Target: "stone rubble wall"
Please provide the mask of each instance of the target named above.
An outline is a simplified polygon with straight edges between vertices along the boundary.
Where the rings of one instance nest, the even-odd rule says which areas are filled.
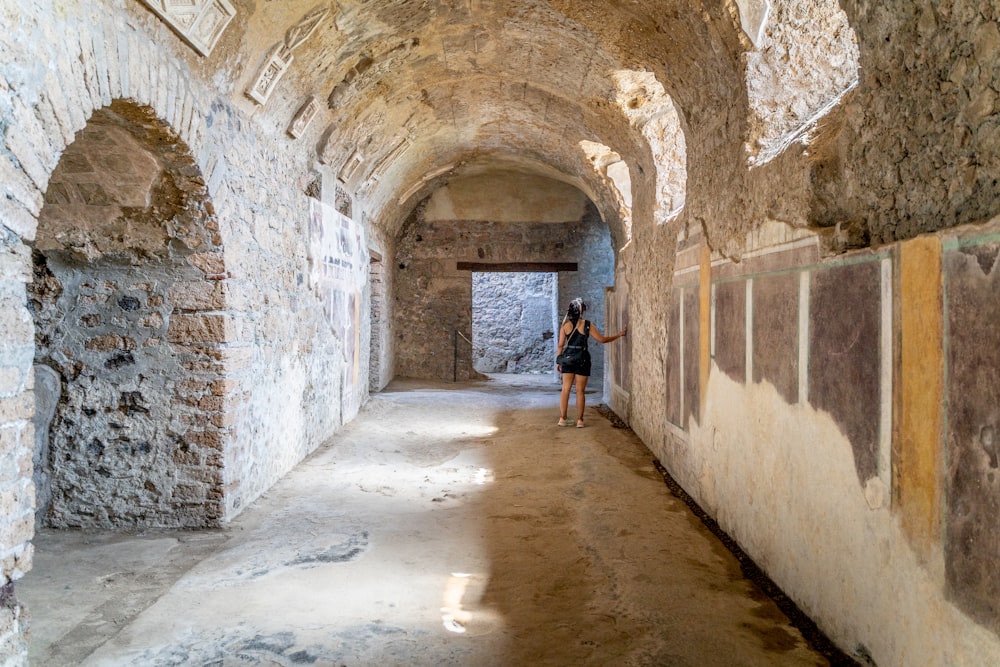
[[[473,273],[473,320],[472,324],[473,362],[475,370],[481,373],[552,373],[558,339],[557,303],[555,299],[557,286],[557,276],[551,273],[484,273]]]

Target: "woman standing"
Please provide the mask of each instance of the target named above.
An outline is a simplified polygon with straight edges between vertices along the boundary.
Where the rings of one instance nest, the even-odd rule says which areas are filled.
[[[576,388],[578,418],[576,422],[576,428],[584,428],[585,390],[591,370],[591,361],[588,345],[589,336],[603,344],[625,336],[627,332],[627,326],[618,333],[606,338],[595,325],[582,317],[588,308],[581,298],[576,298],[570,304],[560,330],[557,356],[566,353],[568,359],[557,365],[557,370],[562,373],[562,386],[560,398],[561,415],[557,426],[568,426],[567,417],[569,396],[574,383]]]

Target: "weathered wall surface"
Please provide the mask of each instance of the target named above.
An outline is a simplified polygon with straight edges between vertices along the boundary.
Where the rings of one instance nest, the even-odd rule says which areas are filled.
[[[563,314],[571,299],[580,296],[589,304],[587,316],[603,330],[603,289],[613,281],[614,260],[607,228],[592,209],[581,221],[573,223],[511,223],[452,221],[426,222],[418,208],[399,242],[397,279],[395,289],[396,372],[399,376],[451,380],[454,376],[453,330],[458,329],[468,338],[472,330],[472,272],[457,270],[457,262],[577,262],[580,270],[558,272],[558,309]],[[459,336],[457,378],[466,380],[473,375],[471,346]],[[592,354],[596,376],[603,367],[603,352],[600,345],[594,344]],[[554,352],[548,361],[554,369]]]
[[[702,118],[688,119],[689,176],[686,209],[673,229],[656,228],[637,189],[633,241],[624,253],[633,341],[664,338],[659,348],[632,355],[629,423],[675,476],[842,648],[881,665],[938,664],[990,664],[1000,659],[993,565],[994,531],[984,519],[996,506],[993,430],[997,382],[994,335],[985,322],[995,317],[995,225],[947,236],[944,232],[909,242],[920,233],[990,220],[997,212],[996,87],[997,14],[981,3],[842,3],[859,39],[861,83],[821,124],[818,140],[741,175],[726,167],[725,148],[741,140],[737,122],[726,120],[709,129]],[[695,298],[706,280],[694,277],[701,263],[687,247],[691,228],[705,227],[710,247],[740,261],[711,255],[711,298]],[[713,349],[708,367],[691,368],[693,334]],[[695,392],[689,384],[693,370],[705,379]],[[739,192],[735,199],[711,198],[720,191]],[[872,250],[834,257],[848,248]]]
[[[472,322],[473,366],[479,373],[552,373],[554,366],[558,308],[556,300],[557,276],[552,273],[532,273],[510,272],[500,273],[474,272],[472,276],[473,316]]]
[[[31,565],[34,334],[50,337],[38,347],[67,375],[84,358],[104,403],[85,406],[86,386],[68,384],[54,437],[72,449],[66,418],[89,422],[74,474],[93,497],[105,482],[81,479],[91,463],[110,472],[111,441],[151,460],[155,451],[185,471],[172,488],[201,502],[202,519],[231,517],[346,420],[371,388],[382,386],[395,374],[451,379],[451,330],[471,330],[471,275],[454,269],[457,261],[578,261],[582,271],[559,274],[559,310],[581,295],[604,330],[602,299],[614,262],[606,228],[592,214],[579,223],[562,220],[587,194],[624,245],[629,234],[612,215],[625,199],[602,199],[600,180],[578,141],[598,142],[630,169],[632,238],[622,250],[612,314],[630,324],[629,353],[608,383],[635,430],[689,489],[841,646],[884,665],[998,663],[997,503],[996,229],[943,234],[958,224],[982,224],[997,214],[1000,168],[1000,14],[990,2],[777,2],[759,52],[740,31],[732,3],[584,3],[557,0],[439,5],[438,11],[403,11],[393,3],[233,2],[237,14],[210,56],[185,42],[140,1],[2,3],[0,103],[2,122],[0,233],[0,497],[6,510],[0,523],[0,656],[24,656],[14,582]],[[66,150],[97,111],[122,99],[165,125],[179,173],[204,185],[205,217],[168,235],[173,250],[197,238],[214,250],[188,248],[161,266],[141,219],[96,219],[76,210],[60,238],[46,237],[42,208],[78,196],[99,209],[113,179],[129,188],[156,177],[164,162],[122,173],[106,162],[103,195],[92,180],[50,178],[59,166],[78,176],[83,165]],[[334,321],[309,283],[309,194],[366,221],[391,221],[368,238],[385,263],[382,308],[369,312],[370,284],[341,305],[351,321]],[[850,85],[852,46],[855,32],[861,82],[820,125],[818,136],[750,170],[747,158],[805,130],[811,115]],[[31,249],[77,258],[46,263],[67,297],[40,298],[37,324],[24,306],[32,276]],[[461,166],[475,167],[470,199],[445,191],[432,223],[414,215],[397,244],[397,226],[414,202],[458,181]],[[160,433],[154,439],[88,436],[116,412]],[[167,522],[178,517],[159,480],[137,474],[142,498]],[[103,232],[131,248],[92,278]],[[650,133],[651,95],[678,110],[677,124]],[[128,201],[146,222],[173,223],[169,208]],[[171,425],[143,416],[151,399],[172,401]],[[139,364],[155,377],[136,390],[120,374]],[[642,85],[619,90],[613,78],[625,69]],[[527,184],[536,189],[515,208],[503,204]],[[488,191],[491,177],[504,172],[505,198]],[[157,280],[135,280],[124,268],[138,265]],[[468,214],[487,206],[519,220]],[[373,359],[379,373],[368,376],[358,359]],[[568,187],[538,186],[540,173]],[[457,376],[474,373],[467,353]]]
[[[843,0],[843,5],[859,40],[861,85],[833,120],[835,146],[817,146],[814,174],[816,185],[812,217],[824,224],[854,222],[875,245],[961,224],[983,221],[995,213],[1000,187],[1000,114],[996,114],[1000,73],[1000,12],[994,3],[967,2],[917,3],[895,0],[874,5],[856,0]]]
[[[39,347],[64,371],[86,367],[72,379],[51,440],[76,463],[51,472],[60,489],[53,494],[54,514],[65,525],[212,525],[234,515],[339,427],[345,362],[341,343],[332,335],[320,303],[305,285],[309,209],[305,191],[310,175],[303,154],[291,148],[289,136],[268,134],[213,92],[215,83],[198,58],[138,2],[63,3],[55,16],[36,4],[5,6],[3,45],[6,54],[0,98],[5,123],[0,173],[9,194],[0,203],[3,236],[0,275],[3,293],[0,377],[0,440],[5,461],[1,492],[5,500],[0,537],[3,590],[0,618],[3,659],[24,660],[20,612],[12,582],[30,568],[33,489],[31,478],[34,335],[46,336],[61,349]],[[179,255],[181,263],[160,263],[140,239],[110,264],[98,265],[87,247],[68,235],[59,242],[76,252],[74,264],[52,271],[65,299],[39,300],[43,326],[36,328],[24,305],[43,202],[66,202],[51,175],[93,113],[120,99],[161,122],[171,138],[168,147],[188,161],[183,176],[203,183],[208,214],[197,227],[174,235],[209,240]],[[148,220],[169,226],[181,221],[154,199],[136,207]],[[134,226],[112,230],[109,240],[146,236],[136,220]],[[70,437],[71,412],[85,423],[86,438]],[[85,234],[93,230],[85,216],[65,219]],[[85,188],[90,204],[103,205],[101,191]],[[355,404],[368,391],[356,384]],[[37,244],[45,239],[43,218]],[[116,487],[119,472],[129,480]],[[116,164],[98,165],[113,172]]]
[[[997,423],[994,345],[994,304],[1000,302],[996,274],[999,223],[824,259],[819,237],[772,224],[770,235],[757,235],[758,247],[737,264],[714,255],[710,268],[711,298],[695,298],[696,269],[705,265],[694,238],[679,247],[670,317],[679,334],[669,341],[664,436],[653,448],[672,474],[831,636],[859,658],[870,657],[878,664],[987,664],[1000,657],[1000,616],[997,612],[993,522],[987,519],[998,501],[994,431]],[[701,365],[690,335],[711,346],[712,358],[703,386],[690,386]]]
[[[4,331],[0,343],[0,495],[4,500],[4,511],[0,519],[0,642],[0,658],[19,664],[26,656],[24,611],[16,596],[15,581],[31,569],[33,549],[30,541],[33,535],[34,490],[31,475],[31,462],[34,445],[34,428],[32,423],[34,375],[31,368],[34,352],[31,316],[24,306],[24,290],[31,277],[30,251],[7,229],[0,227],[0,331]]]

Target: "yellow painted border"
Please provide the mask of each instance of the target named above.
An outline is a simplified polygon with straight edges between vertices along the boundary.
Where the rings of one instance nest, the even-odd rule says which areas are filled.
[[[940,238],[926,237],[900,243],[898,247],[898,326],[899,338],[897,411],[893,477],[896,501],[903,528],[917,552],[927,556],[940,539],[942,527],[942,435],[944,386],[942,248]]]

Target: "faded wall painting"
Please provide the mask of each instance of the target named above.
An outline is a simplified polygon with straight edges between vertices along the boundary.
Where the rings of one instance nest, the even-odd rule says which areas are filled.
[[[369,269],[367,243],[362,226],[333,208],[317,200],[311,200],[309,257],[310,269],[310,287],[321,301],[324,316],[334,335],[341,342],[344,359],[344,372],[343,400],[351,405],[343,405],[343,419],[347,420],[354,416],[360,406],[355,389],[359,381],[361,350],[360,340],[363,291]]]
[[[1000,574],[997,569],[997,555],[1000,551],[1000,526],[996,520],[1000,509],[1000,383],[996,380],[1000,359],[1000,239],[993,236],[980,239],[962,239],[946,246],[944,256],[945,294],[947,425],[945,495],[947,499],[946,524],[946,567],[950,595],[960,607],[980,623],[1000,632]]]

